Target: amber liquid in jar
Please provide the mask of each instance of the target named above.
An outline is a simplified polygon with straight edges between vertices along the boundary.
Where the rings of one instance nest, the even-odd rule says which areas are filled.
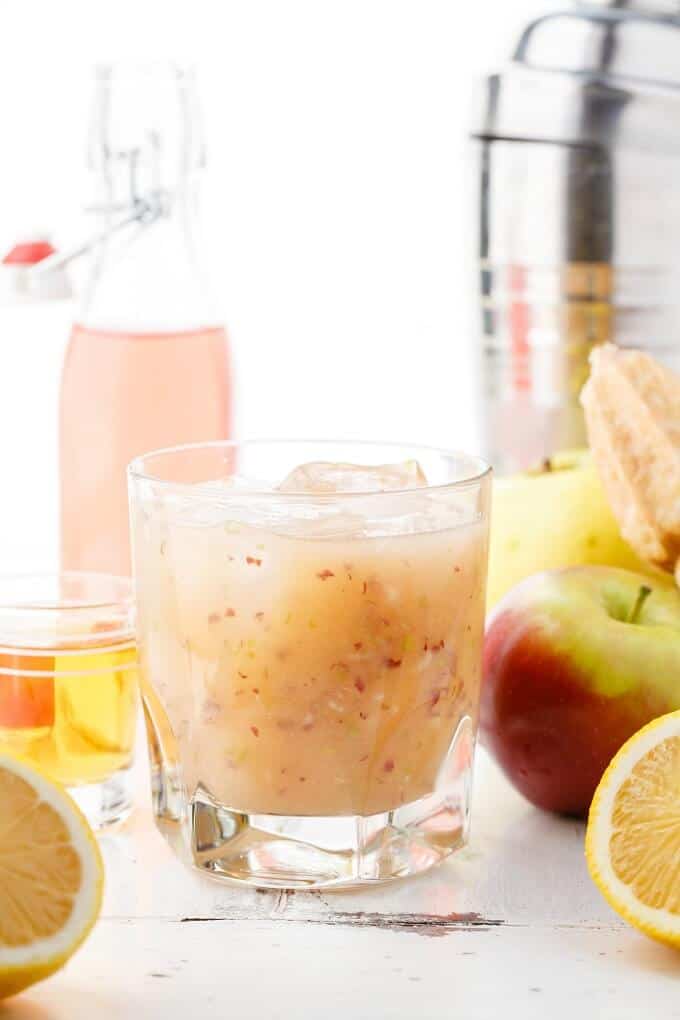
[[[101,642],[79,647],[42,648],[35,650],[3,648],[0,652],[0,753],[18,754],[28,759],[65,786],[76,786],[100,782],[119,770],[128,768],[132,762],[137,700],[136,644],[128,640],[114,643],[103,634]]]

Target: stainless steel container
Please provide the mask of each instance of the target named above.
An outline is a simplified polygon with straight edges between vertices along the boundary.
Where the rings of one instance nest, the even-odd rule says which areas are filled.
[[[588,355],[593,345],[606,341],[644,348],[680,371],[680,2],[624,2],[584,4],[535,19],[522,34],[509,65],[484,79],[473,116],[475,257],[480,333],[480,410],[485,455],[501,473],[531,465],[561,449],[585,445],[585,430],[577,397],[588,373]]]

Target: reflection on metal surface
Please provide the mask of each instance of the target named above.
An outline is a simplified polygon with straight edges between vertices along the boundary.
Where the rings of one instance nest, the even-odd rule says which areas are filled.
[[[594,345],[606,341],[649,349],[667,363],[680,369],[680,132],[674,128],[680,121],[680,20],[642,13],[627,6],[578,8],[538,18],[523,32],[510,65],[485,80],[472,128],[475,224],[482,424],[485,456],[502,472],[524,467],[559,450],[585,444],[585,432],[578,396],[588,373],[588,355]]]

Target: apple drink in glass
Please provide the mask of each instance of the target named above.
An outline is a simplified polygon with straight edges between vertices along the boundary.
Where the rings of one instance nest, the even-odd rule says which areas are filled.
[[[65,572],[60,574],[4,576],[0,578],[0,753],[23,756],[68,788],[94,827],[108,826],[125,818],[132,807],[131,773],[138,701],[137,686],[137,655],[134,631],[131,584],[129,579],[82,572]]]
[[[154,807],[159,827],[187,860],[212,874],[260,886],[311,887],[355,885],[411,875],[431,867],[465,842],[468,830],[471,772],[477,725],[487,560],[490,470],[476,458],[424,448],[365,443],[256,442],[204,444],[155,452],[133,462],[129,473],[143,699],[151,754]]]

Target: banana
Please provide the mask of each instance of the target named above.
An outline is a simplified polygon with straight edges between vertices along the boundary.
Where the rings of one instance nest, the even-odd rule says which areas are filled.
[[[607,343],[594,349],[590,357],[591,373],[581,395],[592,454],[613,511],[623,536],[641,558],[663,569],[674,572],[680,584],[680,377],[646,354],[636,350],[623,350]]]

